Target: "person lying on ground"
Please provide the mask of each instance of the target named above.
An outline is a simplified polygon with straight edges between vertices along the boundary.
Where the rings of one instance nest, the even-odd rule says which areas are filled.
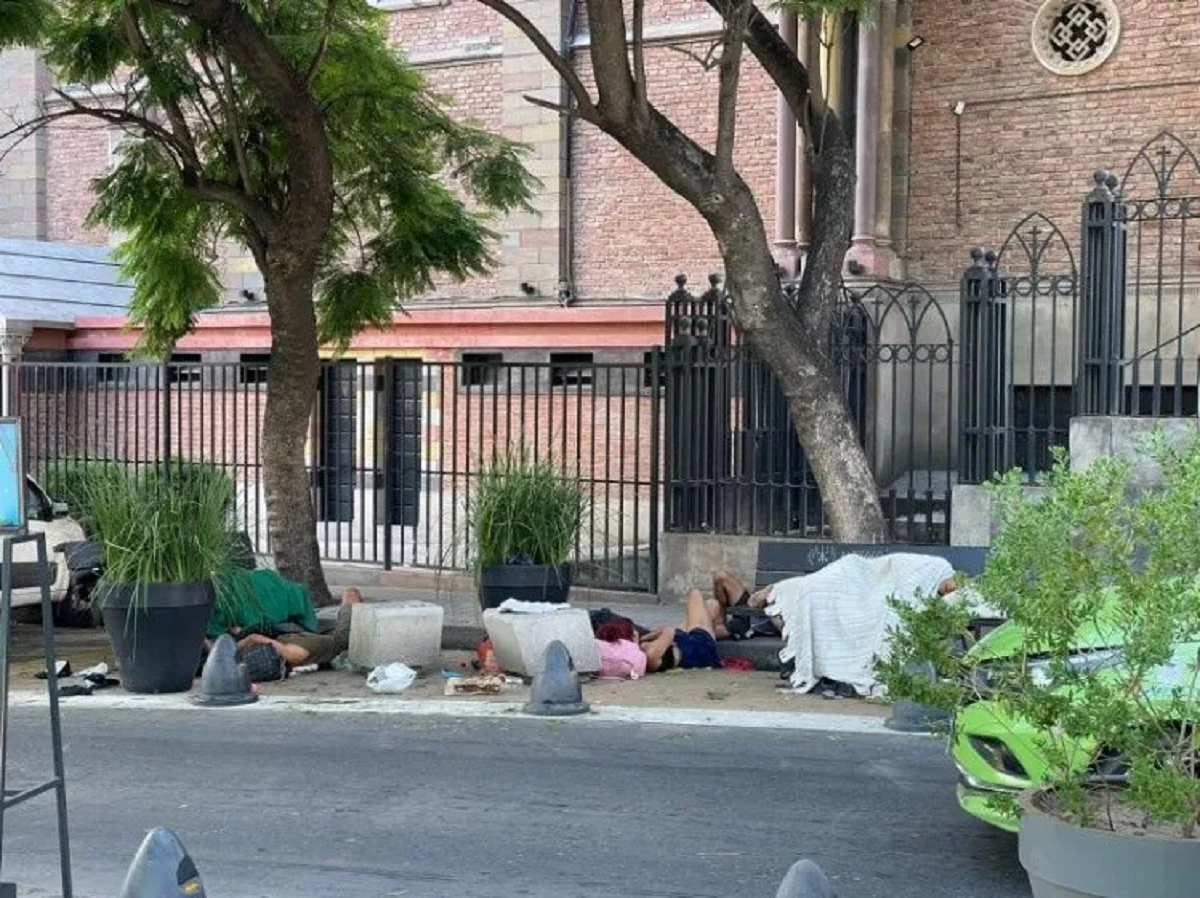
[[[773,590],[777,587],[803,577],[788,578],[777,584],[770,584],[753,591],[746,587],[737,577],[724,570],[716,570],[713,575],[713,599],[704,600],[714,623],[714,630],[718,639],[728,638],[730,634],[728,618],[730,608],[744,607],[761,612],[770,605]],[[943,597],[952,593],[958,589],[957,581],[952,577],[944,580],[938,585],[937,594]],[[782,621],[777,618],[771,618],[777,629],[782,631]],[[699,594],[699,590],[694,589],[689,592]]]
[[[268,569],[254,570],[233,569],[222,573],[216,586],[225,601],[218,603],[210,618],[207,630],[208,639],[215,639],[225,633],[240,635],[256,632],[272,637],[285,625],[312,633],[318,632],[319,628],[315,611],[306,586],[286,579],[276,571]]]
[[[651,631],[640,639],[640,646],[647,659],[646,669],[650,672],[664,672],[674,668],[685,669],[719,668],[721,664],[716,645],[719,610],[714,607],[713,600],[706,600],[699,590],[691,589],[686,597],[683,627],[661,627]]]
[[[292,668],[314,665],[327,668],[337,656],[348,650],[353,607],[363,601],[359,590],[352,587],[344,591],[335,626],[331,632],[324,634],[312,632],[282,633],[274,637],[256,633],[245,636],[237,642],[240,657],[255,646],[271,646],[287,665]]]

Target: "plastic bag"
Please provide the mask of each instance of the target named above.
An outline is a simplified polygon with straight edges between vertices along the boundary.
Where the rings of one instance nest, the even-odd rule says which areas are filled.
[[[398,662],[377,667],[368,674],[366,684],[369,689],[376,693],[401,693],[408,689],[417,678],[417,672],[404,664]]]

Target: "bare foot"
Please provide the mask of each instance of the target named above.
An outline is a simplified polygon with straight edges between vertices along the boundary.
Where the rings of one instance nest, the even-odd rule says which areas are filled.
[[[362,603],[363,600],[360,592],[357,588],[349,587],[343,593],[341,601],[343,605],[354,605]]]

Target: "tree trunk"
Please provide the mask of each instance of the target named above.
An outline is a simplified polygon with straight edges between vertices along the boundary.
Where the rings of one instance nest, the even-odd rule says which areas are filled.
[[[263,272],[271,325],[272,343],[261,449],[269,537],[278,570],[285,578],[308,585],[313,603],[319,608],[334,603],[321,566],[313,503],[305,457],[309,425],[318,389],[320,364],[316,317],[313,301],[314,277],[313,262],[272,259],[270,250]]]
[[[827,351],[827,326],[812,331],[785,300],[758,206],[744,181],[727,193],[727,203],[708,219],[722,251],[728,289],[735,314],[746,341],[777,378],[799,438],[818,485],[833,537],[841,542],[881,543],[888,535],[880,504],[877,485],[850,417],[840,377]],[[817,295],[812,283],[806,301],[815,305],[831,298]],[[830,315],[814,314],[803,316],[827,323]]]

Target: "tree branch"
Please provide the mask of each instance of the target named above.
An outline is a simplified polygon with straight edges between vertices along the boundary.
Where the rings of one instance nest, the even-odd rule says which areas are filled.
[[[667,49],[684,55],[698,63],[704,72],[709,72],[719,64],[719,60],[716,56],[716,49],[721,46],[721,41],[717,40],[710,43],[708,50],[703,57],[683,46],[672,44],[667,45]]]
[[[773,81],[808,136],[810,89],[809,72],[766,16],[756,6],[751,5],[745,37],[746,45]],[[721,0],[709,0],[710,6],[721,12]]]
[[[209,181],[198,174],[185,168],[181,173],[181,180],[185,190],[197,199],[225,204],[237,210],[262,234],[267,234],[274,223],[269,211],[239,187],[221,182]]]
[[[242,136],[240,111],[234,89],[233,66],[227,60],[224,65],[219,56],[214,59],[221,73],[224,90],[224,100],[231,141],[237,167],[243,188],[249,194],[253,194],[251,178]]]
[[[177,145],[187,161],[197,169],[201,168],[195,141],[181,108],[175,99],[160,99],[174,135]],[[152,59],[152,53],[141,30],[134,7],[126,6],[122,12],[122,22],[128,42],[136,58],[144,64]]]
[[[513,24],[533,45],[564,81],[576,104],[580,117],[592,122],[596,121],[596,108],[588,91],[568,60],[549,42],[545,36],[527,17],[504,0],[478,0],[482,5],[493,10]]]
[[[220,133],[221,129],[217,116],[213,111],[205,97],[206,92],[211,93],[219,101],[221,97],[220,83],[208,62],[207,54],[199,51],[196,58],[207,80],[207,84],[200,84],[196,91],[195,103],[214,135]]]
[[[228,58],[262,95],[264,103],[281,112],[280,123],[286,139],[287,165],[291,195],[304,197],[304,202],[287,203],[280,216],[271,216],[270,232],[282,229],[290,237],[277,244],[288,247],[287,265],[296,270],[312,264],[317,246],[325,241],[333,204],[333,165],[322,111],[301,77],[267,33],[251,18],[244,5],[236,0],[191,0],[185,6],[166,0],[148,0],[153,4],[171,9],[208,30],[216,43],[226,51]]]
[[[88,106],[57,87],[52,92],[56,96],[70,105],[70,109],[36,118],[27,123],[34,131],[55,119],[77,116],[91,117],[114,124],[135,127],[153,136],[166,145],[182,158],[187,158],[186,147],[181,146],[173,133],[147,117],[123,109],[101,106]]]
[[[814,202],[812,240],[799,292],[802,302],[798,311],[805,331],[816,334],[827,334],[841,290],[841,270],[851,238],[855,182],[855,163],[852,149],[839,118],[819,94],[820,78],[814,79],[774,26],[759,9],[753,8],[746,32],[746,45],[771,78],[796,116],[804,132],[806,148],[812,163]],[[709,0],[710,5],[719,10],[721,0]],[[819,30],[814,24],[815,40],[820,40]]]
[[[306,85],[311,88],[317,72],[327,51],[329,38],[333,23],[336,0],[327,0],[324,22],[324,29],[316,52],[307,70],[304,80]]]
[[[722,53],[719,66],[718,115],[715,160],[715,177],[718,184],[725,184],[733,171],[733,158],[736,135],[737,104],[741,62],[746,24],[749,17],[750,0],[730,0],[723,28]]]
[[[645,0],[633,0],[632,47],[634,66],[634,79],[635,99],[639,107],[644,109],[648,101],[648,90],[645,60],[644,31],[644,20]]]
[[[599,97],[598,105],[605,117],[628,124],[635,109],[645,117],[646,107],[635,106],[634,78],[629,65],[629,49],[626,37],[626,26],[622,0],[587,0],[586,6],[588,14],[591,49],[589,54]]]
[[[534,106],[548,110],[564,116],[575,116],[587,120],[583,111],[577,107],[572,107],[551,101],[546,100],[530,95],[523,95],[524,100]]]

